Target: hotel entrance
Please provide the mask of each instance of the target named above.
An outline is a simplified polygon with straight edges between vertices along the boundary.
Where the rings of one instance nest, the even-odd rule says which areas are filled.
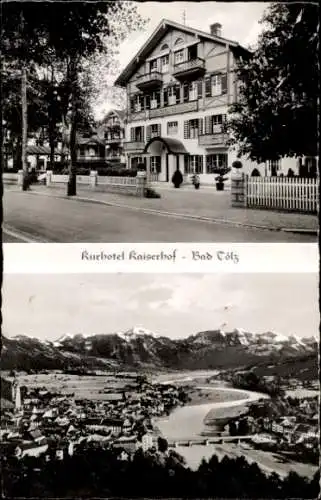
[[[147,169],[147,177],[150,177],[152,181],[154,179],[157,173],[157,180],[163,182],[171,182],[172,177],[176,169],[179,169],[183,175],[184,161],[184,155],[188,154],[188,153],[183,144],[178,140],[171,138],[153,137],[146,145],[144,151],[144,156],[148,158],[146,163]]]

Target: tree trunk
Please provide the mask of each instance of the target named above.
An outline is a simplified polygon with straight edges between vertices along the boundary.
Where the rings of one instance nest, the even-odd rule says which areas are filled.
[[[28,131],[27,128],[28,124],[27,109],[27,73],[26,68],[23,64],[21,79],[21,95],[22,117],[22,134],[21,155],[23,175],[22,190],[24,191],[28,189],[28,175],[27,152],[27,135]]]
[[[72,101],[71,124],[70,137],[70,152],[69,173],[69,177],[67,189],[67,196],[73,196],[77,194],[76,183],[76,171],[77,153],[76,136],[77,132],[78,106],[78,91],[77,70],[77,66],[74,58],[71,62],[71,66],[70,70],[72,86],[72,93],[71,97]]]
[[[55,112],[54,105],[55,107],[54,98],[54,70],[52,66],[51,71],[51,86],[49,94],[50,94],[49,113],[49,135],[50,157],[50,170],[54,169],[55,147],[55,133],[56,125],[54,116]]]

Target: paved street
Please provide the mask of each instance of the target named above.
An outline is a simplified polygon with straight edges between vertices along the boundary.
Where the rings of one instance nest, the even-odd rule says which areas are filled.
[[[55,196],[45,196],[6,187],[3,200],[4,204],[4,231],[3,238],[4,242],[12,242],[17,241],[26,242],[31,241],[42,242],[170,242],[174,241],[183,242],[194,241],[203,242],[315,242],[315,236],[256,229],[226,224],[214,223],[209,221],[184,219],[177,216],[168,216],[155,213],[146,213],[130,207],[111,206],[83,201],[72,198],[59,198]],[[131,197],[122,197],[124,204],[131,201]],[[110,200],[109,194],[103,193],[106,199]],[[96,193],[92,193],[92,197],[96,197]],[[159,200],[146,200],[150,202]]]

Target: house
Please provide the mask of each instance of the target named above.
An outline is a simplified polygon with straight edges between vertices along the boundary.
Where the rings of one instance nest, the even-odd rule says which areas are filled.
[[[147,171],[157,177],[159,181],[170,182],[174,172],[178,167],[187,181],[193,173],[199,174],[201,183],[213,183],[218,170],[231,165],[236,158],[236,151],[228,147],[228,137],[224,129],[229,106],[238,100],[239,86],[235,72],[238,59],[251,57],[251,53],[236,42],[222,37],[222,26],[218,23],[212,24],[207,32],[198,30],[169,20],[163,19],[150,37],[117,78],[114,84],[127,90],[127,111],[124,148],[128,167],[135,169],[139,164],[144,163]],[[251,172],[255,167],[260,168],[256,163],[242,158],[245,171]],[[292,167],[295,161],[290,159]]]
[[[128,452],[129,453],[134,453],[140,446],[137,440],[136,436],[123,436],[114,441],[113,446],[116,448],[121,448]]]
[[[48,445],[46,439],[44,439],[40,442],[35,442],[31,441],[27,442],[22,442],[17,445],[15,449],[15,456],[20,459],[26,457],[24,456],[37,457],[46,452],[48,448]]]
[[[125,165],[126,161],[123,145],[125,137],[125,126],[126,110],[110,110],[101,121],[97,129],[97,136],[105,142],[105,157],[108,162],[116,166]]]
[[[156,436],[152,433],[150,432],[146,432],[142,437],[142,450],[145,452],[150,449],[153,448],[157,448],[157,440]]]
[[[105,162],[105,144],[104,140],[99,138],[98,135],[91,135],[87,137],[79,135],[76,140],[77,144],[77,160],[79,164],[93,164],[96,162]]]

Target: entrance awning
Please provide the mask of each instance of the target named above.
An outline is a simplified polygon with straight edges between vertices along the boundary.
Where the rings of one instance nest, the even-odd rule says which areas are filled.
[[[151,144],[155,142],[159,142],[163,143],[169,154],[188,154],[188,152],[185,147],[183,143],[177,139],[165,137],[155,137],[151,139],[150,139],[148,143],[146,145],[143,152],[145,154],[149,152],[149,148]]]

